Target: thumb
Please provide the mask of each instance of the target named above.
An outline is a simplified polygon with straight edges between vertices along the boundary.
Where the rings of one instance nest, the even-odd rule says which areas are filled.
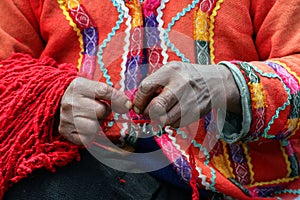
[[[112,110],[118,113],[125,113],[129,111],[132,107],[132,103],[128,97],[122,92],[104,83],[98,82],[96,83],[94,90],[96,99],[110,101]]]

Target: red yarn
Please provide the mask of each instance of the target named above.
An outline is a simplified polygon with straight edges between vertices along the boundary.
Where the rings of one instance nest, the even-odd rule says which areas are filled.
[[[189,152],[190,163],[191,167],[191,174],[190,185],[192,189],[193,194],[192,195],[192,200],[199,200],[200,198],[200,197],[197,185],[197,179],[199,175],[199,174],[196,168],[195,160],[193,151],[192,146],[191,144],[188,150]]]
[[[79,160],[78,146],[70,143],[63,139],[63,138],[54,127],[55,117],[59,107],[59,103],[64,91],[71,81],[77,76],[77,72],[76,68],[69,64],[63,64],[59,65],[51,58],[34,59],[27,55],[19,54],[14,54],[9,58],[0,62],[0,199],[2,199],[5,192],[11,185],[28,176],[33,170],[43,168],[54,172],[56,167],[63,166],[75,159]]]
[[[126,180],[121,178],[122,177],[118,177],[118,179],[121,185],[125,185],[126,184]]]

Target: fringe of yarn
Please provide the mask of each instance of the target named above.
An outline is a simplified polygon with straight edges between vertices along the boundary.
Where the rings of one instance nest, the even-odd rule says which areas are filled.
[[[63,139],[63,138],[54,127],[55,125],[55,117],[59,108],[59,104],[64,91],[71,81],[77,76],[77,72],[76,68],[69,64],[63,64],[59,65],[52,59],[47,57],[40,59],[33,59],[29,55],[19,54],[13,54],[11,57],[0,62],[0,199],[2,199],[6,190],[13,184],[26,177],[34,170],[44,168],[54,172],[56,167],[64,166],[75,159],[79,160],[78,146],[70,143]]]

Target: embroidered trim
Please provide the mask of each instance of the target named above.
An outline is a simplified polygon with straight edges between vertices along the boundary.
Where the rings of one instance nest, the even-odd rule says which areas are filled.
[[[176,21],[177,21],[186,14],[186,13],[191,11],[192,9],[196,7],[196,4],[198,4],[200,0],[195,0],[185,8],[174,17],[173,17],[171,21],[168,25],[164,35],[164,38],[166,42],[166,45],[171,48],[172,51],[176,53],[177,56],[181,58],[183,62],[185,62],[189,63],[190,61],[189,59],[184,56],[185,55],[181,53],[179,49],[177,49],[173,43],[172,44],[168,36],[170,32],[172,27],[175,25]]]
[[[292,71],[285,63],[278,61],[274,60],[270,60],[271,62],[276,63],[282,66],[283,67],[291,74],[298,80],[298,84],[300,85],[300,77],[295,73],[297,72]]]
[[[293,80],[296,79],[298,84],[297,88],[293,88],[292,91],[292,92],[296,93],[294,98],[297,98],[299,93],[299,90],[300,80],[299,76],[288,67],[285,63],[277,61],[271,60],[271,62],[280,66],[286,70],[289,74],[289,75],[293,77]],[[287,127],[288,131],[291,131],[290,136],[289,134],[287,138],[288,138],[292,137],[300,127],[300,120],[297,116],[296,119],[293,119],[291,115],[290,118],[287,123]],[[298,103],[293,102],[295,103],[291,105],[298,106]]]
[[[275,121],[278,117],[279,119],[279,113],[287,108],[288,105],[290,105],[291,98],[292,99],[290,90],[283,81],[277,74],[267,73],[262,72],[261,70],[256,67],[249,64],[248,64],[250,67],[262,76],[270,78],[275,78],[279,79],[286,91],[288,95],[288,98],[286,102],[281,106],[277,108],[275,114],[268,123],[267,126],[263,132],[263,135],[262,135],[264,138],[273,139],[276,137],[273,135],[269,135],[268,132],[271,128],[271,125],[274,124]]]
[[[223,141],[221,141],[223,146],[223,154],[225,157],[226,165],[229,170],[231,174],[231,177],[235,179],[236,178],[234,172],[233,168],[231,166],[230,161],[231,163],[228,151],[227,144]]]
[[[65,0],[57,0],[58,4],[66,18],[69,22],[70,25],[76,33],[78,37],[79,45],[81,50],[78,55],[79,55],[77,69],[78,67],[79,71],[82,65],[83,56],[81,52],[85,51],[84,50],[83,38],[80,30],[75,23],[71,17],[68,11],[67,5],[66,7],[67,1]],[[73,2],[77,4],[75,5],[79,4],[79,2],[75,0],[71,2]],[[68,0],[68,5],[70,5],[69,2]]]
[[[133,1],[129,3],[126,3],[126,5],[129,9],[129,16],[133,16],[135,17],[131,19],[131,27],[129,41],[129,51],[127,55],[126,63],[125,78],[124,82],[125,84],[125,92],[129,98],[133,100],[134,95],[135,91],[138,86],[141,77],[140,76],[141,69],[140,68],[142,64],[143,56],[143,40],[144,32],[142,28],[143,24],[137,26],[136,27],[137,23],[142,23],[143,19],[144,18],[138,19],[133,19],[137,17],[142,17],[142,10],[138,1]],[[135,22],[132,20],[137,20],[140,22]]]
[[[112,29],[112,31],[108,34],[107,38],[103,40],[102,44],[100,45],[99,50],[97,54],[98,58],[98,62],[100,66],[100,70],[101,70],[106,80],[106,83],[111,86],[113,86],[113,83],[111,82],[111,78],[107,70],[104,65],[103,60],[103,55],[104,49],[110,41],[111,41],[112,37],[116,35],[116,31],[120,29],[120,26],[123,22],[124,12],[119,4],[114,0],[112,0],[113,5],[116,7],[119,14],[118,21],[117,19],[116,24]]]
[[[295,180],[299,178],[299,176],[291,178],[285,178],[277,179],[272,181],[266,182],[259,182],[251,185],[248,187],[255,187],[260,186],[271,185],[275,184],[274,185],[278,184],[287,183]]]
[[[215,3],[215,0],[202,0],[199,4],[199,9],[203,11],[203,12],[210,13]]]
[[[296,79],[289,73],[288,72],[283,66],[273,62],[266,62],[266,64],[272,68],[282,79],[285,84],[291,89],[291,93],[294,94],[300,90],[300,88],[298,84]]]
[[[282,152],[282,154],[285,160],[285,162],[287,166],[287,168],[286,166],[288,172],[287,173],[286,177],[290,177],[292,173],[291,164],[289,160],[289,156],[288,156],[284,147],[282,143],[282,142],[279,143],[281,144],[280,148]]]
[[[228,147],[230,154],[231,165],[235,166],[234,167],[234,172],[236,181],[240,183],[242,185],[249,185],[251,181],[250,177],[251,175],[249,169],[248,162],[245,155],[244,148],[241,142],[237,142],[239,143],[229,144]]]
[[[131,23],[132,28],[134,28],[139,27],[143,25],[143,19],[142,10],[140,4],[141,3],[137,0],[132,0],[132,2],[130,2],[126,3],[127,8],[129,8],[129,12],[132,17],[133,15]]]
[[[208,30],[209,18],[208,14],[203,12],[202,10],[198,9],[194,14],[194,40],[203,41],[209,41],[209,32]]]
[[[283,188],[280,186],[258,186],[260,187],[250,188],[249,190],[252,197],[272,197],[270,196],[274,195],[274,192],[279,190]]]
[[[250,89],[250,93],[253,94],[252,101],[253,99],[253,105],[255,109],[263,108],[267,107],[266,102],[266,96],[261,83],[253,83],[249,82],[248,85]]]
[[[255,98],[257,95],[260,96],[265,96],[265,95],[254,93],[253,86],[253,84],[257,84],[256,85],[260,84],[260,79],[255,73],[249,65],[245,63],[241,63],[237,62],[236,64],[239,64],[236,66],[239,66],[243,75],[244,75],[245,79],[248,83],[248,88],[251,92],[250,91],[250,95],[252,102],[251,102],[253,121],[250,130],[251,131],[246,141],[250,141],[258,139],[258,137],[262,135],[263,134],[263,130],[265,123],[265,107],[258,107],[254,110],[256,103]],[[265,105],[265,103],[260,103],[261,105]],[[262,86],[261,89],[263,89]],[[264,91],[259,91],[262,92]]]
[[[227,163],[224,156],[223,155],[219,155],[217,156],[213,156],[212,158],[212,162],[216,169],[221,172],[221,174],[225,176],[227,178],[232,178],[232,175],[228,169],[227,165],[224,163]]]
[[[115,25],[112,29],[112,31],[108,34],[107,38],[103,40],[102,44],[100,46],[97,54],[98,58],[98,62],[100,67],[100,71],[102,71],[103,75],[105,78],[107,84],[113,87],[113,83],[112,83],[110,75],[108,74],[108,70],[106,69],[104,64],[103,61],[103,57],[104,47],[105,49],[107,45],[116,34],[116,31],[120,29],[120,25],[123,23],[124,19],[124,15],[126,14],[122,9],[122,2],[124,5],[123,1],[113,0],[111,0],[114,7],[116,7],[116,8],[119,13],[118,20],[117,20]],[[118,120],[120,115],[121,114],[116,113],[113,119],[107,123],[108,128],[109,127],[111,127],[115,124],[113,123]],[[123,142],[123,137],[125,137],[125,133],[121,131],[120,130],[120,135],[122,136],[119,140]],[[122,71],[120,75],[122,79]],[[127,129],[128,127],[126,123]]]
[[[213,10],[211,15],[210,18],[209,32],[210,50],[211,63],[215,64],[214,59],[215,61],[214,48],[214,38],[213,40],[214,34],[214,26],[215,18],[217,15],[217,13],[221,6],[220,6],[223,2],[225,0],[218,0],[214,9]]]
[[[290,163],[290,167],[291,171],[289,175],[289,177],[292,177],[299,176],[300,172],[299,171],[300,167],[299,166],[299,162],[296,155],[292,145],[291,142],[285,139],[284,141],[283,139],[283,143],[282,145],[286,148],[284,149],[287,154],[289,163]]]
[[[290,189],[283,189],[285,190],[276,191],[275,194],[283,194],[287,193],[295,195],[300,195],[300,189],[296,190]]]
[[[247,73],[248,78],[247,79],[251,78],[250,82],[254,83],[258,83],[259,82],[259,78],[255,73],[255,72],[259,74],[264,77],[278,79],[281,83],[286,91],[288,95],[287,101],[281,106],[276,109],[275,113],[272,117],[270,121],[268,123],[261,136],[267,139],[276,139],[276,135],[269,135],[268,132],[271,128],[271,126],[279,116],[279,113],[287,108],[288,105],[290,105],[291,97],[292,99],[290,90],[286,85],[281,78],[281,77],[276,74],[270,73],[265,73],[261,71],[261,70],[247,62],[237,62],[245,73]],[[260,116],[265,112],[263,107],[261,111],[260,107],[255,113],[254,111],[253,116],[259,117]],[[261,134],[259,133],[252,133],[253,137],[257,136],[259,136],[254,134]]]
[[[125,36],[124,40],[125,42],[124,49],[123,47],[124,52],[122,56],[122,61],[121,66],[122,70],[120,74],[121,75],[120,86],[121,86],[120,90],[123,91],[125,90],[125,76],[126,66],[127,56],[129,52],[130,40],[130,32],[132,28],[131,23],[132,18],[129,14],[129,9],[125,6],[124,1],[120,0],[117,0],[117,2],[119,2],[120,9],[124,12],[124,18],[126,18],[127,19],[125,23],[127,27],[125,31],[126,36]]]
[[[196,167],[197,170],[199,174],[199,179],[200,177],[202,181],[201,184],[207,188],[205,189],[209,189],[216,192],[217,191],[215,187],[216,181],[215,183],[216,178],[216,174],[215,170],[211,167],[207,165],[209,168],[211,172],[211,184],[210,184],[206,181],[207,177],[206,176],[202,174],[202,169],[201,169],[198,167]],[[188,158],[189,160],[189,156],[182,150],[181,150],[180,146],[176,143],[176,138],[172,136],[173,135],[169,133],[168,137],[172,140],[172,144],[176,147],[177,150],[181,152],[181,154]],[[205,147],[201,146],[203,145],[197,144],[193,139],[193,145],[201,151],[205,151]],[[176,129],[177,134],[181,135],[184,139],[185,138],[187,137],[186,134],[182,131],[178,129]]]
[[[125,74],[126,68],[127,56],[129,52],[130,42],[130,32],[132,28],[131,24],[132,18],[129,14],[129,10],[126,6],[123,0],[117,0],[117,1],[121,7],[124,13],[124,18],[128,18],[127,19],[125,23],[127,27],[125,31],[126,36],[125,36],[124,40],[125,42],[124,49],[123,47],[124,52],[122,56],[122,61],[121,66],[122,70],[120,74],[121,78],[121,79],[119,82],[121,87],[120,89],[121,91],[125,91]],[[121,137],[120,138],[121,142],[122,140],[123,142],[126,135],[126,132],[128,129],[129,128],[127,123],[122,123],[122,128],[120,132]],[[126,114],[122,114],[122,118],[128,120],[128,118]]]
[[[94,74],[95,68],[96,58],[96,54],[98,47],[98,36],[99,34],[97,28],[94,26],[90,17],[87,13],[83,5],[80,4],[80,1],[76,0],[71,1],[67,0],[65,2],[61,1],[57,1],[60,3],[60,8],[63,9],[63,12],[73,29],[76,33],[78,35],[78,39],[80,44],[80,56],[78,62],[78,69],[85,74],[87,78],[92,79]]]
[[[250,184],[253,184],[254,182],[254,176],[255,174],[253,170],[253,166],[251,162],[251,157],[249,153],[248,148],[246,144],[242,144],[244,151],[247,162],[248,168],[249,168],[250,176]]]
[[[209,53],[209,44],[208,39],[209,41],[208,24],[208,14],[203,12],[199,9],[194,11],[194,17],[194,44],[196,49],[195,54],[196,62],[199,64],[206,65],[210,64],[211,60]]]
[[[179,146],[176,142],[176,138],[172,136],[174,134],[170,132],[168,133],[168,137],[171,141],[173,146],[185,157],[189,160],[189,155],[187,155],[182,149],[181,151],[180,144]],[[199,174],[199,179],[200,177],[202,181],[201,184],[207,188],[205,189],[209,189],[209,185],[210,186],[208,182],[206,181],[207,177],[206,176],[202,174],[202,169],[198,169],[197,167],[197,170]]]
[[[164,29],[163,28],[164,21],[162,19],[163,14],[162,10],[165,9],[167,1],[168,2],[170,1],[168,0],[162,0],[160,5],[157,10],[157,18],[159,35],[161,43],[162,52],[161,53],[163,57],[162,65],[163,64],[167,64],[169,56],[168,55],[166,52],[167,52],[167,47],[164,39],[164,35],[166,34]]]
[[[152,5],[147,5],[146,3],[145,7],[151,7],[151,10],[143,9],[147,14],[147,15],[144,20],[145,21],[146,49],[148,69],[148,74],[150,74],[159,69],[162,64],[162,59],[164,59],[161,54],[162,53],[161,46],[161,42],[160,33],[158,27],[159,26],[155,10],[157,10],[160,5],[160,4],[156,2]],[[151,4],[151,1],[147,1],[150,2]],[[144,78],[143,76],[142,79]]]

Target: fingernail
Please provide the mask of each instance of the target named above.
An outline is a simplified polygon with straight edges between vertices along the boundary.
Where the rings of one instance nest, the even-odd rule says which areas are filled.
[[[126,100],[125,106],[129,111],[132,107],[132,102],[128,100],[127,102]]]
[[[133,108],[136,113],[139,114],[140,114],[140,109],[135,106]]]

